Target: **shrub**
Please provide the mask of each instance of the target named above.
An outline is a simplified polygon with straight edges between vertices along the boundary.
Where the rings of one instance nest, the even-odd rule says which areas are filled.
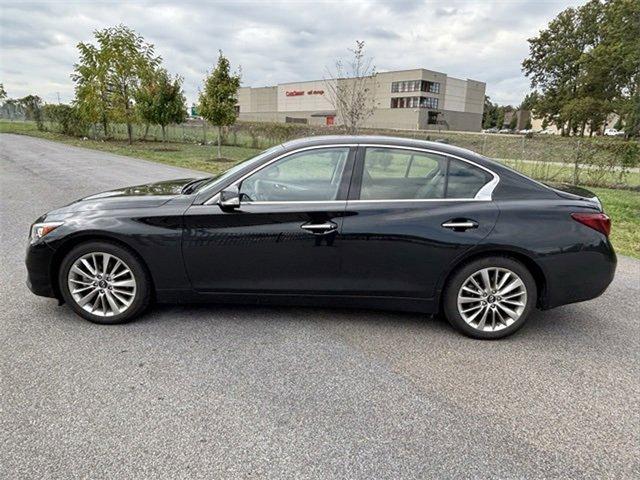
[[[58,125],[60,133],[73,136],[83,136],[87,134],[89,125],[83,120],[75,106],[61,104],[59,105],[49,104],[44,106],[44,115],[45,119]]]

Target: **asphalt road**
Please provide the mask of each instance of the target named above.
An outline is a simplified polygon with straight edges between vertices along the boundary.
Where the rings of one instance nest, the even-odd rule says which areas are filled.
[[[359,479],[440,478],[639,478],[640,446],[640,262],[622,256],[614,283],[602,298],[535,314],[517,335],[499,342],[479,342],[458,335],[444,321],[411,314],[358,310],[224,306],[157,306],[139,321],[123,326],[99,326],[84,321],[54,301],[33,296],[25,286],[24,252],[30,223],[43,212],[93,192],[139,182],[186,176],[184,170],[20,136],[0,135],[1,218],[1,413],[0,478],[340,478]]]

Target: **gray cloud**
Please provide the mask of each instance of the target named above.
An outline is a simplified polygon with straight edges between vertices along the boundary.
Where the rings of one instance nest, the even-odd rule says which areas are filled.
[[[14,2],[0,0],[0,80],[10,96],[17,97],[36,92],[48,101],[55,101],[58,91],[65,102],[73,98],[73,85],[69,76],[77,59],[76,44],[81,41],[91,41],[93,30],[122,23],[130,26],[152,43],[170,71],[183,76],[188,101],[194,101],[205,74],[215,63],[218,50],[222,49],[236,67],[242,66],[243,84],[258,86],[292,81],[322,78],[338,57],[346,57],[355,40],[365,40],[378,71],[422,67],[443,72],[456,77],[471,78],[487,82],[487,92],[496,102],[517,104],[528,90],[528,80],[521,74],[520,65],[528,50],[526,39],[536,34],[552,17],[578,0],[538,2],[520,0],[460,1],[302,1],[275,2],[238,0],[233,2],[158,1],[98,2],[69,1]]]

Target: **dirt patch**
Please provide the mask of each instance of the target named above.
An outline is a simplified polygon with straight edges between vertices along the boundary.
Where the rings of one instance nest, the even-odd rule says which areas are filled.
[[[227,158],[221,157],[223,158],[211,158],[207,159],[207,162],[216,163],[227,163],[232,162],[234,163],[238,161],[236,160]]]
[[[179,148],[171,147],[159,147],[157,148],[153,148],[150,150],[157,152],[177,152],[181,150]]]

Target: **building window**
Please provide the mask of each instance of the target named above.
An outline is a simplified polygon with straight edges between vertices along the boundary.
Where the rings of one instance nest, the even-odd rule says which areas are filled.
[[[433,125],[437,124],[438,114],[438,112],[430,111],[428,113],[428,119],[427,123]]]
[[[438,99],[433,97],[420,97],[420,107],[422,108],[437,109],[438,107]]]
[[[423,81],[422,84],[422,88],[421,90],[425,92],[436,93],[440,93],[440,83],[436,82],[427,81]]]
[[[438,109],[438,99],[431,97],[421,97],[416,96],[412,97],[397,97],[391,99],[391,108],[421,108]]]
[[[392,82],[391,87],[391,92],[394,93],[411,92],[415,92],[419,91],[433,93],[440,93],[440,83],[436,82],[421,80],[412,80],[408,81],[404,81]]]

